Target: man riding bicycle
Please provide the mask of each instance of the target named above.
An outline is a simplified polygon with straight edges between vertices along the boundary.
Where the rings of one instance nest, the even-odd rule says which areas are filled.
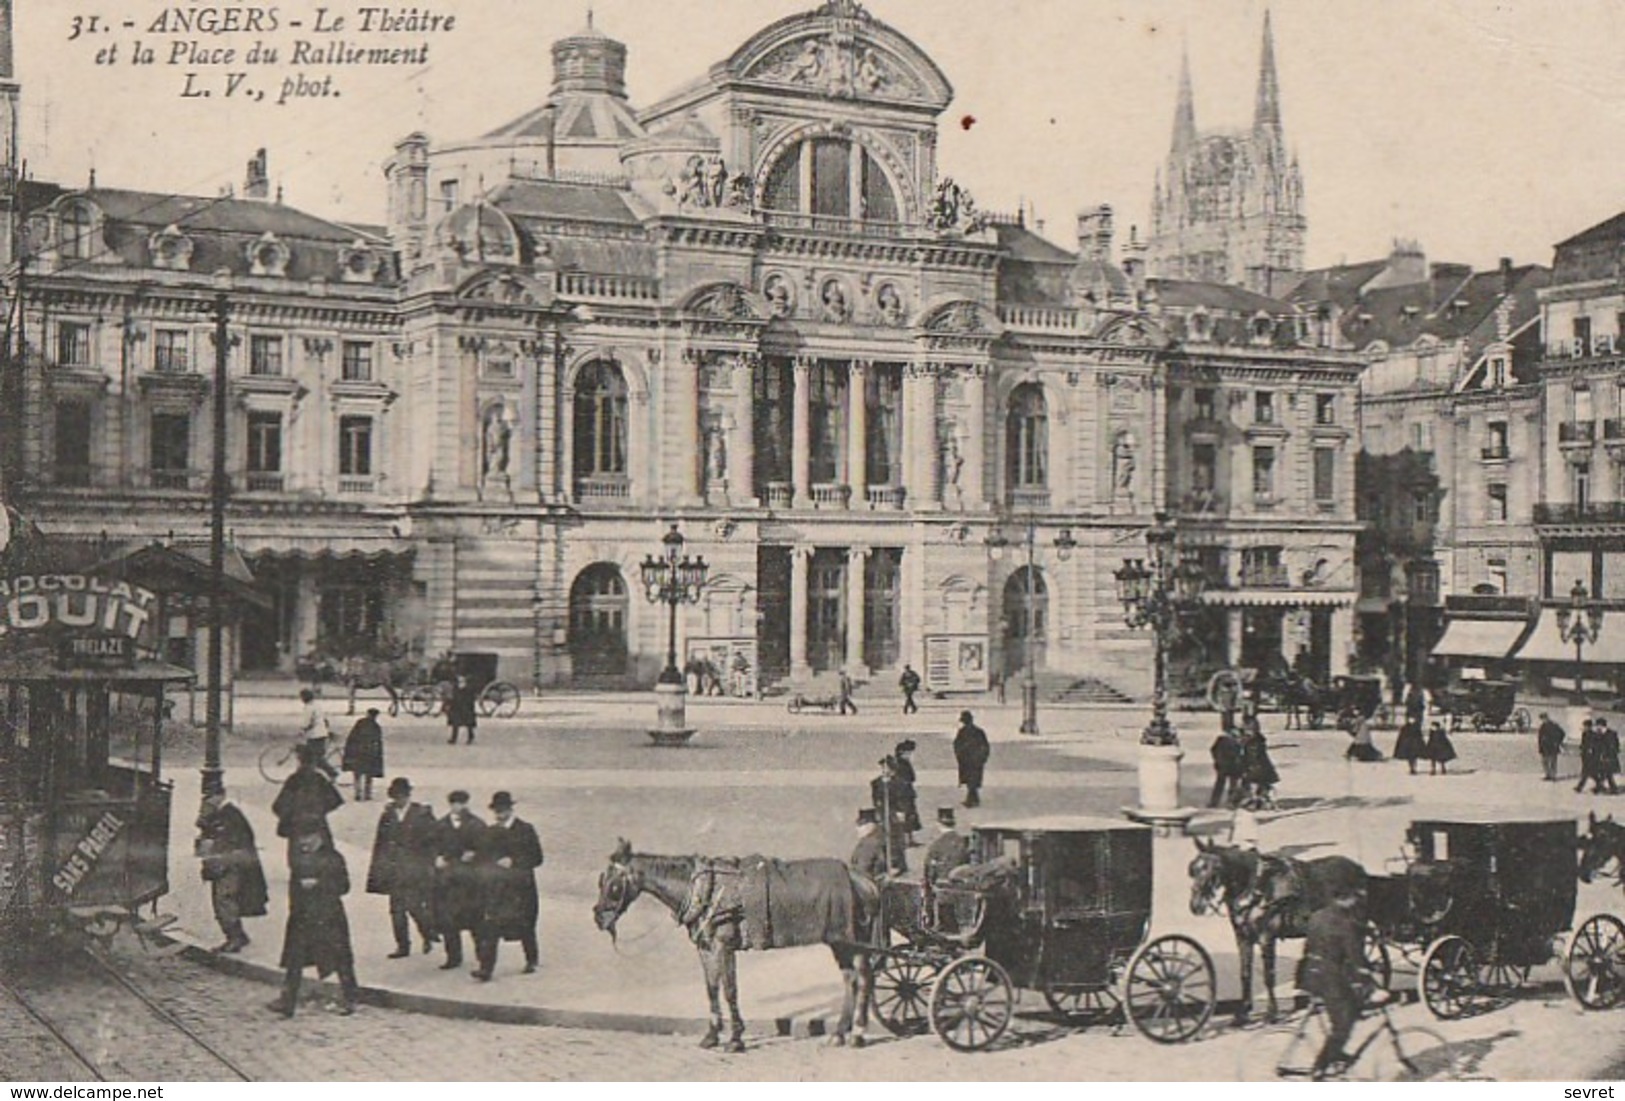
[[[1297,973],[1297,986],[1323,1003],[1330,1022],[1327,1037],[1311,1071],[1317,1081],[1343,1072],[1353,1060],[1344,1049],[1362,1006],[1362,988],[1369,988],[1374,983],[1365,963],[1363,948],[1364,929],[1357,917],[1364,893],[1361,885],[1352,881],[1338,885],[1331,901],[1312,915],[1307,926],[1306,948]],[[1386,1000],[1386,991],[1381,991],[1374,1000]]]

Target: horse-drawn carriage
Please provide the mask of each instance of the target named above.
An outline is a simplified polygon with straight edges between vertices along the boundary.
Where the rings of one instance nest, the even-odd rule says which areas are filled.
[[[1526,981],[1531,968],[1559,955],[1560,935],[1571,928],[1575,911],[1577,831],[1573,820],[1418,820],[1407,830],[1407,865],[1396,874],[1368,877],[1367,912],[1373,965],[1385,980],[1391,972],[1391,952],[1396,951],[1417,967],[1417,995],[1435,1016],[1449,1020],[1477,1011],[1486,999],[1510,993]],[[1581,936],[1574,937],[1563,960],[1566,974],[1575,971]],[[1616,979],[1613,999],[1621,988]]]
[[[1380,724],[1386,719],[1380,678],[1338,674],[1325,684],[1295,673],[1283,666],[1272,669],[1225,669],[1217,672],[1208,680],[1207,699],[1215,710],[1236,710],[1249,701],[1261,710],[1283,711],[1288,715],[1288,727],[1301,724],[1310,729],[1320,729],[1330,717],[1334,720],[1351,711]]]
[[[980,825],[973,832],[971,879],[939,885],[894,879],[883,886],[882,915],[892,943],[873,957],[873,1004],[877,1017],[893,1034],[909,1035],[931,1028],[949,1047],[965,1051],[983,1049],[997,1041],[1012,1021],[1017,988],[1040,990],[1052,1010],[1081,1025],[1122,1012],[1144,1036],[1164,1044],[1193,1038],[1209,1020],[1216,1003],[1215,970],[1205,949],[1185,935],[1165,935],[1147,940],[1152,894],[1151,833],[1146,827],[1104,819],[1065,817]]]
[[[1532,718],[1528,709],[1516,705],[1517,687],[1516,682],[1500,680],[1470,680],[1461,682],[1459,687],[1436,690],[1432,695],[1435,712],[1447,716],[1452,732],[1469,725],[1476,731],[1500,731],[1509,729],[1525,733],[1532,728]]]
[[[476,702],[481,715],[488,717],[511,717],[518,712],[522,696],[520,690],[510,682],[496,679],[499,657],[496,653],[472,652],[448,652],[428,668],[427,680],[420,680],[404,693],[404,706],[411,715],[423,717],[439,710],[452,694],[458,676],[466,677],[476,694]]]

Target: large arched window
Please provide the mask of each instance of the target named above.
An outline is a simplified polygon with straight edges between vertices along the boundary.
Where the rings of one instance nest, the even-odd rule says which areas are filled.
[[[1047,488],[1048,448],[1046,402],[1041,388],[1036,383],[1025,383],[1015,389],[1010,398],[1007,420],[1006,459],[1007,485],[1014,490],[1033,490]]]
[[[84,203],[74,202],[64,207],[60,215],[59,238],[59,256],[63,259],[86,259],[90,258],[94,220],[91,210]]]
[[[627,588],[618,567],[611,563],[597,563],[583,570],[572,585],[569,597],[569,646],[574,677],[617,676],[626,674],[628,661],[627,624],[628,598]]]
[[[845,139],[818,137],[793,144],[778,158],[769,173],[764,198],[768,210],[835,218],[887,222],[897,222],[900,217],[896,196],[879,162],[859,144]]]
[[[627,386],[620,370],[611,363],[597,361],[584,368],[578,376],[573,401],[573,469],[578,490],[595,483],[624,482],[628,468]]]

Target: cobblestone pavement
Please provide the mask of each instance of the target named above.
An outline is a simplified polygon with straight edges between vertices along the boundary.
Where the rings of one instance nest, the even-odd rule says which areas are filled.
[[[953,1054],[931,1036],[900,1040],[878,1035],[865,1050],[837,1049],[813,1039],[751,1038],[748,1053],[733,1056],[699,1050],[693,1038],[482,1023],[365,1007],[349,1019],[323,1012],[319,998],[310,998],[291,1022],[269,1013],[270,988],[238,981],[188,961],[144,955],[139,947],[124,943],[117,955],[120,966],[150,995],[259,1081],[368,1081],[771,1080],[780,1081],[1231,1080],[1253,1033],[1217,1027],[1208,1038],[1176,1047],[1156,1047],[1130,1031],[1064,1029],[1042,1016],[1023,1017],[994,1050],[970,1055]],[[1398,1024],[1428,1024],[1458,1044],[1474,1077],[1506,1079],[1597,1076],[1578,1061],[1560,1071],[1552,1069],[1551,1049],[1560,1044],[1566,1059],[1577,1060],[1581,1051],[1605,1052],[1617,1037],[1617,1017],[1578,1013],[1557,994],[1535,994],[1478,1022],[1434,1023],[1415,1005],[1395,1011]],[[88,1080],[37,1025],[0,999],[0,1080],[57,1082]],[[64,1003],[52,1007],[55,1021],[79,1047],[128,1052],[152,1040],[155,1018],[107,1012],[102,1006]],[[172,1068],[135,1077],[174,1081],[184,1076]]]

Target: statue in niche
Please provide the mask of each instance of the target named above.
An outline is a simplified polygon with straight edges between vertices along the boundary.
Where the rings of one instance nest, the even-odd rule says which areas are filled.
[[[900,325],[904,319],[904,308],[899,291],[892,283],[885,283],[878,289],[876,301],[878,313],[885,324],[893,326]]]
[[[941,451],[940,455],[941,469],[942,501],[945,506],[951,502],[958,506],[963,506],[962,481],[964,462],[957,426],[952,422],[945,422],[942,427]]]
[[[727,482],[727,449],[726,430],[721,422],[711,425],[707,432],[706,447],[706,489],[725,489]]]
[[[511,458],[512,424],[506,406],[499,403],[488,411],[483,427],[482,466],[483,480],[488,483],[494,481],[508,482]]]
[[[1119,433],[1113,447],[1112,463],[1114,491],[1121,496],[1132,496],[1134,475],[1136,464],[1136,441],[1132,432],[1126,430]]]
[[[706,196],[709,207],[722,208],[725,198],[728,175],[723,158],[719,155],[712,155],[706,166]]]
[[[849,315],[849,309],[845,292],[838,280],[826,281],[822,288],[823,318],[838,323],[846,321]]]

